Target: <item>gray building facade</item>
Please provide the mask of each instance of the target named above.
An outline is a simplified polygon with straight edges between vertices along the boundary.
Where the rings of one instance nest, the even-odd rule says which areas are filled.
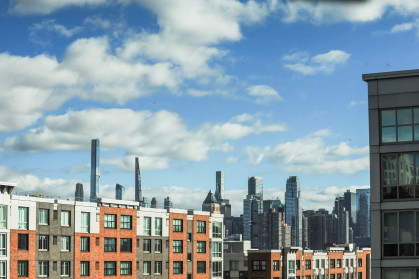
[[[99,196],[100,189],[99,188],[100,177],[99,162],[99,155],[100,151],[99,144],[99,139],[92,139],[91,144],[91,167],[90,188],[90,200],[94,202]]]
[[[300,184],[298,176],[290,176],[287,180],[286,186],[285,199],[285,208],[286,216],[285,221],[288,226],[291,226],[291,245],[293,246],[302,247],[302,210],[301,201]]]

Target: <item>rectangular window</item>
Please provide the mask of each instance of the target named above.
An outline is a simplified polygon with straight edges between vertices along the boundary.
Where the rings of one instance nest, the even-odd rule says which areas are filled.
[[[28,261],[20,261],[19,259],[18,264],[18,277],[28,277]]]
[[[151,239],[144,239],[143,242],[143,251],[146,252],[150,253],[151,251]]]
[[[215,238],[222,238],[222,223],[220,222],[213,222],[212,225],[212,237]]]
[[[61,251],[70,251],[70,237],[68,236],[61,236]]]
[[[39,235],[38,248],[40,250],[48,251],[49,249],[49,236],[47,235]]]
[[[88,212],[81,212],[81,232],[87,232],[88,234],[90,227],[90,213]]]
[[[316,261],[316,268],[320,268],[320,262],[317,258]]]
[[[206,222],[204,221],[197,221],[197,233],[206,233]]]
[[[358,279],[362,279],[362,272],[358,272]]]
[[[62,209],[61,214],[61,226],[70,226],[70,211],[63,211]]]
[[[206,262],[204,261],[198,261],[197,264],[197,273],[206,273]]]
[[[19,207],[18,210],[19,216],[18,225],[18,229],[28,229],[28,214],[29,208],[25,207]]]
[[[204,241],[198,241],[197,244],[197,253],[206,253],[206,242]]]
[[[143,264],[143,274],[146,275],[150,275],[151,271],[151,262],[149,261],[144,261]]]
[[[120,220],[121,224],[120,225],[121,229],[132,229],[132,216],[128,215],[121,215]]]
[[[132,262],[130,261],[121,261],[120,264],[120,275],[132,275]]]
[[[0,205],[0,228],[6,228],[7,226],[7,210],[6,206],[2,205]]]
[[[69,276],[70,274],[70,261],[62,261],[61,264],[61,276]]]
[[[38,218],[39,216],[38,220],[40,225],[48,225],[49,223],[49,210],[47,209],[39,209]]]
[[[212,261],[212,276],[215,277],[222,277],[222,262],[218,261],[214,261],[213,263]]]
[[[116,276],[116,262],[114,261],[105,261],[104,264],[104,275],[107,276]]]
[[[279,260],[274,260],[273,263],[273,271],[279,271],[280,269]]]
[[[362,267],[362,259],[358,259],[358,267]]]
[[[325,259],[322,259],[321,262],[321,267],[324,268],[325,268]]]
[[[266,269],[266,261],[255,260],[253,261],[252,262],[252,270],[255,271],[265,271]]]
[[[222,257],[221,242],[212,242],[212,257]]]
[[[173,219],[173,232],[183,232],[183,220],[181,219]]]
[[[288,261],[288,273],[293,274],[295,273],[295,261],[291,260],[292,261]]]
[[[335,279],[335,277],[336,279],[335,274],[330,274],[330,279]]]
[[[116,215],[112,214],[105,214],[104,217],[104,226],[105,228],[109,228],[116,229]]]
[[[162,218],[155,218],[155,235],[161,236],[162,234]]]
[[[155,265],[154,272],[156,274],[162,274],[162,262],[160,261],[155,261]]]
[[[89,276],[90,274],[90,262],[88,261],[81,261],[80,264],[80,275],[83,276]]]
[[[330,262],[330,268],[335,268],[335,259],[331,259]]]
[[[0,279],[6,279],[7,275],[7,268],[6,261],[0,261]]]
[[[381,143],[407,142],[415,141],[419,140],[419,108],[403,108],[399,109],[381,110]]]
[[[311,260],[305,260],[305,268],[306,270],[310,270],[311,268]]]
[[[173,243],[173,253],[183,253],[183,241],[181,240],[174,240]]]
[[[300,260],[296,260],[296,270],[300,270]]]
[[[116,252],[116,238],[104,238],[104,252]]]
[[[18,250],[28,250],[28,243],[29,239],[28,234],[18,234]]]
[[[132,252],[132,239],[130,238],[121,238],[120,241],[120,252]]]
[[[342,264],[341,259],[337,259],[336,266],[337,268],[341,268],[342,266]]]
[[[230,263],[230,271],[235,271],[239,270],[239,261],[237,260],[230,260],[229,265]]]
[[[173,274],[183,274],[183,262],[181,261],[174,261],[173,264]]]
[[[49,262],[47,261],[39,261],[38,264],[38,275],[43,277],[48,277],[49,273]]]
[[[162,251],[162,240],[160,239],[155,239],[154,242],[154,252],[159,253],[163,252]]]
[[[80,251],[85,252],[89,252],[90,250],[90,237],[81,237],[80,240]]]
[[[2,256],[6,256],[7,254],[7,249],[6,245],[7,241],[7,235],[5,233],[1,233],[0,236],[0,255]]]
[[[337,279],[342,279],[342,274],[340,273],[337,274]]]
[[[151,217],[144,217],[144,235],[146,235],[150,236],[151,234]]]

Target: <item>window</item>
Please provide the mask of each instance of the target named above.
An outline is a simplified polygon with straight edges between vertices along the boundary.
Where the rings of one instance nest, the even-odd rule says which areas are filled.
[[[132,252],[132,239],[130,238],[121,238],[120,241],[120,252]]]
[[[305,269],[310,270],[311,268],[311,260],[305,260]]]
[[[121,215],[120,220],[121,224],[120,225],[121,229],[132,229],[132,216],[128,215]]]
[[[206,253],[206,242],[204,241],[198,241],[197,244],[197,253]]]
[[[197,264],[197,273],[206,273],[206,262],[204,261],[198,261]]]
[[[288,262],[288,273],[293,274],[295,273],[295,261],[292,260]]]
[[[337,274],[337,279],[342,279],[342,274],[340,273]]]
[[[28,214],[29,208],[25,207],[19,207],[18,210],[19,216],[18,225],[18,229],[28,229]]]
[[[183,241],[181,240],[174,240],[173,243],[173,253],[183,253]]]
[[[155,235],[161,236],[162,234],[162,218],[155,218]]]
[[[330,279],[335,279],[335,277],[336,279],[335,274],[330,274]]]
[[[116,227],[116,215],[112,214],[105,214],[104,217],[104,227],[107,228],[111,228],[115,229]]]
[[[330,262],[330,268],[335,268],[335,259],[331,259]]]
[[[62,261],[61,264],[61,276],[69,276],[70,274],[70,262],[68,261]]]
[[[28,261],[18,261],[18,277],[28,277]]]
[[[235,271],[239,270],[239,261],[237,260],[230,260],[230,271]]]
[[[320,260],[318,259],[317,258],[315,262],[316,264],[316,268],[320,268]]]
[[[358,279],[362,279],[362,272],[358,272]]]
[[[90,237],[81,237],[80,240],[80,251],[85,252],[89,252],[90,250]]]
[[[43,250],[48,251],[49,249],[49,236],[47,235],[40,235],[39,238],[38,244],[38,248],[39,250]]]
[[[104,275],[107,276],[116,276],[116,262],[114,261],[105,261],[104,264]]]
[[[7,252],[6,242],[7,238],[7,235],[5,233],[1,233],[0,236],[0,255],[2,256],[6,256]]]
[[[7,273],[6,261],[0,261],[0,279],[6,279]]]
[[[222,257],[221,242],[212,242],[212,257]]]
[[[49,223],[49,210],[47,209],[39,209],[38,217],[39,221],[38,219],[40,225],[48,225]]]
[[[266,261],[263,261],[256,260],[252,261],[252,270],[255,271],[265,271],[266,269]]]
[[[156,274],[162,274],[162,262],[160,261],[155,261],[155,265],[154,272]]]
[[[44,277],[48,277],[49,273],[49,262],[47,261],[39,261],[38,264],[38,275]]]
[[[81,212],[81,232],[89,232],[90,222],[90,216],[89,212]]]
[[[321,262],[321,267],[324,268],[325,268],[325,259],[322,259]]]
[[[273,265],[273,271],[279,271],[280,269],[279,260],[274,260],[273,263],[272,267]]]
[[[183,230],[183,220],[181,219],[173,219],[173,232],[182,232]]]
[[[146,235],[150,236],[151,234],[151,217],[144,217],[144,235]]]
[[[70,211],[61,211],[61,226],[70,226]]]
[[[206,222],[204,221],[197,221],[197,233],[206,233]]]
[[[80,262],[80,275],[83,276],[89,276],[90,274],[90,263],[87,261],[84,261]]]
[[[401,109],[381,110],[381,142],[383,143],[406,142],[419,140],[419,108],[405,108]]]
[[[212,225],[212,237],[215,238],[222,238],[222,223],[220,222],[213,222]]]
[[[300,260],[296,260],[296,270],[300,270]]]
[[[7,213],[6,206],[2,205],[0,205],[0,228],[6,228],[7,226]]]
[[[214,261],[216,262],[212,262],[212,276],[215,277],[222,277],[222,262],[218,261]]]
[[[151,252],[151,239],[144,239],[143,242],[143,251],[146,252]]]
[[[120,275],[132,275],[132,262],[130,261],[121,261],[120,264]]]
[[[358,259],[358,267],[362,267],[362,259]]]
[[[311,276],[310,275],[306,275],[305,278],[306,279],[311,279]]]
[[[143,274],[145,275],[149,275],[151,272],[151,262],[149,261],[144,261],[143,264]]]
[[[28,239],[28,234],[18,234],[18,250],[28,250],[28,243],[29,237]]]
[[[345,261],[346,267],[349,267],[349,259],[346,259]]]
[[[337,268],[341,268],[342,266],[342,261],[341,263],[342,260],[341,259],[337,259],[336,266]]]
[[[181,261],[174,261],[173,264],[173,274],[183,274],[183,262]]]
[[[162,251],[162,240],[160,239],[155,239],[154,242],[154,252],[161,253]]]
[[[104,238],[104,251],[107,252],[116,252],[116,238]]]
[[[68,236],[61,236],[61,251],[69,251],[70,249],[70,237]]]

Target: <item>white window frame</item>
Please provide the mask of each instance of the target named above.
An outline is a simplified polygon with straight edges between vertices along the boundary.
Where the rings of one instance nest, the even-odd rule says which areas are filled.
[[[61,261],[61,266],[60,273],[62,277],[66,277],[70,276],[70,261]]]
[[[7,277],[7,262],[5,261],[0,261],[0,279],[6,279]]]
[[[66,210],[61,210],[61,226],[70,226],[71,224],[70,218],[71,214],[71,212]]]
[[[151,217],[146,217],[145,215],[144,220],[144,235],[146,235],[150,236],[151,234]]]
[[[18,213],[19,217],[18,224],[18,229],[28,229],[28,222],[29,208],[27,207],[18,207]]]
[[[162,261],[155,261],[155,265],[154,274],[162,274]]]
[[[5,233],[0,233],[0,256],[7,256],[7,234]]]
[[[39,209],[38,218],[38,223],[41,225],[48,225],[49,223],[49,210],[47,209],[41,208]]]
[[[143,264],[143,275],[150,275],[151,273],[151,261],[144,261]]]
[[[84,232],[89,233],[90,227],[90,213],[88,212],[81,212],[81,232]]]
[[[161,236],[162,234],[162,218],[155,218],[155,235]]]
[[[39,235],[38,244],[38,250],[43,251],[48,251],[49,249],[49,235]]]
[[[47,261],[39,261],[38,264],[38,276],[41,277],[48,277],[49,275],[49,262]]]
[[[80,276],[89,276],[90,274],[90,262],[88,261],[81,261],[80,264]]]
[[[61,247],[61,251],[70,251],[70,236],[61,236],[61,241],[60,239]]]

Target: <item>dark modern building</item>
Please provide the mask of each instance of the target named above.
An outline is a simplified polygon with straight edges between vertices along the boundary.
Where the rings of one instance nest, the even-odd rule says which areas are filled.
[[[90,189],[90,199],[91,201],[95,201],[99,196],[100,189],[99,188],[100,172],[99,167],[99,155],[100,151],[99,146],[99,139],[92,139],[91,144],[91,168]]]
[[[370,187],[372,270],[372,278],[417,278],[419,263],[419,70],[365,74],[361,77],[368,83],[369,132],[370,154]]]
[[[124,195],[125,191],[125,187],[124,186],[120,184],[116,184],[115,189],[115,199],[118,200],[123,200]]]
[[[360,247],[370,247],[371,243],[370,222],[370,189],[356,189],[357,201],[357,223],[355,235],[355,243]]]
[[[76,185],[75,197],[76,201],[82,201],[84,200],[84,196],[83,185],[84,184],[78,183]]]
[[[141,175],[140,171],[139,160],[137,156],[135,159],[135,201],[139,202],[141,206],[143,203],[144,205],[144,200],[142,196],[141,181]]]
[[[291,245],[293,246],[302,247],[302,210],[301,201],[300,184],[298,176],[290,176],[287,180],[286,186],[285,199],[285,207],[286,217],[285,221],[288,226],[291,226]]]

